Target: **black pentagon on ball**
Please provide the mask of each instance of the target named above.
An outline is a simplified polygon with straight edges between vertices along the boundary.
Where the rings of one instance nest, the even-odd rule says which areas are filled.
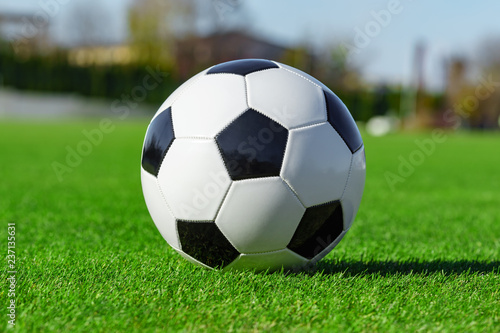
[[[220,151],[229,174],[232,180],[238,180],[261,177],[266,177],[279,176],[283,160],[288,138],[288,130],[276,122],[259,112],[252,109],[249,109],[218,134],[215,138]]]
[[[323,89],[327,107],[327,111],[328,121],[342,138],[346,144],[353,153],[359,149],[363,144],[362,139],[356,124],[347,108],[337,96],[330,91]]]
[[[306,258],[311,259],[320,253],[336,240],[343,230],[343,215],[341,205],[339,201],[332,202],[307,208],[290,242],[286,247]]]
[[[268,60],[262,59],[243,59],[241,60],[236,60],[223,63],[213,66],[206,74],[218,74],[222,73],[243,75],[244,76],[251,73],[262,70],[280,67],[273,62]]]
[[[218,228],[213,221],[191,221],[177,220],[177,227],[182,251],[197,260],[213,268],[222,268],[228,265],[239,256],[239,252],[235,249]]]
[[[174,133],[171,114],[171,107],[161,112],[151,123],[148,128],[144,144],[142,158],[142,166],[146,171],[155,176],[158,176],[159,169],[164,157],[172,143],[174,139]]]

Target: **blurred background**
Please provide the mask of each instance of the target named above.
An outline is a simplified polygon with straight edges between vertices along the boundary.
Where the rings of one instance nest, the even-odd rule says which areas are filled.
[[[500,3],[492,0],[477,2],[461,0],[450,2],[395,0],[330,1],[264,0],[33,0],[9,1],[1,0],[0,5],[0,117],[58,118],[62,117],[110,114],[126,104],[132,115],[151,115],[170,93],[192,75],[214,64],[240,58],[264,58],[276,60],[304,70],[321,80],[343,99],[355,118],[373,135],[381,135],[390,131],[432,128],[498,130],[500,121]],[[151,75],[155,81],[144,82]]]

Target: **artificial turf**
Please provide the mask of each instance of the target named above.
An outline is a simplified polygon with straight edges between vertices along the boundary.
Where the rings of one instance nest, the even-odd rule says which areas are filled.
[[[7,253],[7,223],[16,223],[16,331],[101,332],[208,331],[287,331],[362,332],[440,331],[445,332],[498,332],[500,328],[500,174],[499,133],[466,133],[450,134],[414,166],[415,170],[390,187],[387,181],[388,174],[397,175],[401,161],[420,148],[415,141],[431,138],[431,134],[393,134],[378,139],[364,134],[367,162],[367,180],[361,207],[352,228],[336,248],[311,271],[291,274],[211,271],[192,265],[168,247],[150,218],[142,196],[139,173],[141,146],[148,121],[113,121],[114,129],[75,167],[58,179],[52,165],[55,160],[64,164],[68,146],[75,148],[85,137],[81,130],[98,128],[98,121],[85,120],[54,123],[28,123],[9,121],[0,124],[0,204],[2,251]],[[6,282],[0,291],[3,312],[0,330],[11,329],[7,322],[8,286]]]

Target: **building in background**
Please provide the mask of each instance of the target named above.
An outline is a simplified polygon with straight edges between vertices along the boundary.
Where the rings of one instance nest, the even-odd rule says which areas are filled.
[[[229,31],[227,32],[218,32],[205,37],[194,36],[189,38],[177,40],[175,47],[175,56],[178,73],[181,79],[185,80],[195,73],[215,64],[232,60],[246,58],[259,58],[275,60],[281,60],[289,49],[255,37],[249,34],[239,31]]]
[[[470,66],[467,60],[462,58],[456,58],[449,61],[447,71],[447,85],[444,93],[444,97],[446,108],[444,119],[439,122],[442,126],[449,127],[455,127],[460,126],[468,128],[481,129],[496,129],[499,127],[500,115],[500,89],[498,82],[493,75],[493,70],[486,70],[475,80],[470,80],[468,77]],[[452,112],[453,116],[449,116]]]
[[[16,54],[21,57],[25,58],[35,54],[46,54],[52,51],[55,47],[51,40],[49,31],[50,23],[47,19],[42,22],[34,22],[34,15],[29,15],[32,13],[0,13],[0,39],[6,40],[10,42]]]

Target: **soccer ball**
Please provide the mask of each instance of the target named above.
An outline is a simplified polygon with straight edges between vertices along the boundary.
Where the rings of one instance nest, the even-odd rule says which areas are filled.
[[[212,67],[198,74],[179,87],[161,106],[147,129],[142,152],[141,181],[146,204],[155,224],[169,245],[190,261],[209,268],[266,270],[297,269],[320,260],[336,246],[350,228],[360,203],[365,181],[365,156],[363,142],[357,127],[347,108],[338,97],[319,81],[303,72],[278,62],[259,59],[247,59],[227,62]]]

